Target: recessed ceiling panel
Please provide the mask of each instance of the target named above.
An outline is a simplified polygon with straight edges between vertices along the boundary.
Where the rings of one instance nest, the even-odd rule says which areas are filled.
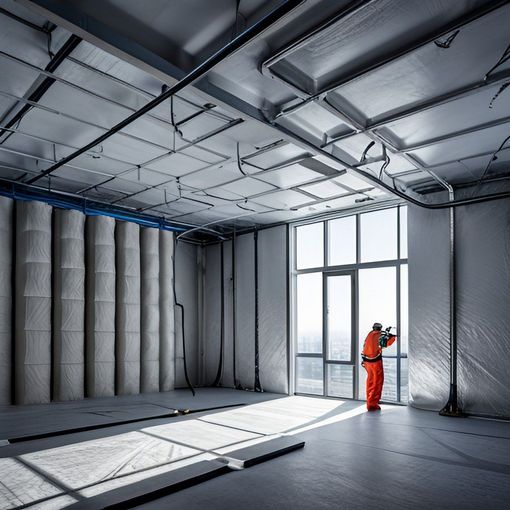
[[[260,180],[249,177],[245,177],[240,179],[233,182],[222,185],[221,188],[228,191],[232,192],[244,197],[248,197],[269,191],[275,189],[274,186],[265,182],[261,182]]]
[[[139,169],[134,169],[122,174],[122,178],[127,180],[136,182],[144,184],[148,186],[154,186],[162,184],[168,181],[173,178],[171,176],[147,169],[148,168],[141,168]]]
[[[189,173],[209,166],[208,164],[188,156],[182,153],[174,153],[147,165],[148,169],[154,170],[169,176],[178,177],[185,175]]]
[[[242,176],[237,166],[237,163],[228,162],[221,165],[214,166],[213,168],[209,168],[181,177],[181,183],[194,188],[208,188],[220,185],[226,182],[228,182]]]
[[[290,190],[282,190],[259,197],[254,201],[257,203],[273,209],[286,209],[293,208],[311,201],[310,197],[296,191]]]
[[[287,167],[281,168],[277,170],[269,170],[257,175],[257,178],[281,188],[287,188],[300,185],[323,177],[323,175],[308,169],[298,164],[294,164]]]
[[[323,199],[349,193],[348,191],[338,185],[334,180],[330,180],[309,185],[305,186],[301,186],[300,189],[317,197]]]
[[[350,173],[347,173],[334,179],[334,181],[341,185],[346,187],[349,189],[357,191],[373,187],[373,185],[354,175]]]
[[[343,14],[339,5],[339,18],[320,31],[313,33],[302,43],[298,45],[284,57],[273,63],[269,62],[270,69],[277,75],[283,78],[294,86],[310,94],[317,94],[374,61],[381,60],[403,47],[407,47],[437,29],[438,21],[444,26],[472,7],[474,2],[458,1],[453,3],[447,0],[431,2],[424,2],[420,0],[408,0],[404,2],[396,0],[380,0],[363,4],[360,9],[348,10],[348,15]]]
[[[289,143],[285,144],[282,144],[270,150],[264,150],[255,155],[242,158],[248,163],[264,170],[284,164],[303,159],[310,156],[308,152],[297,146]]]
[[[414,105],[463,87],[482,82],[486,74],[499,59],[508,45],[507,25],[510,14],[510,6],[506,5],[472,23],[464,25],[447,48],[438,46],[433,42],[415,51],[357,79],[347,85],[337,89],[338,101],[346,100],[353,107],[364,114],[365,118],[377,121],[385,114],[395,112],[405,106]],[[444,6],[449,10],[458,2],[444,2]],[[431,2],[418,2],[428,7]],[[415,2],[399,3],[408,6]],[[394,92],[398,85],[398,93]]]
[[[312,102],[299,109],[294,113],[285,115],[277,119],[277,123],[295,132],[299,132],[317,140],[321,143],[325,140],[325,135],[336,136],[344,135],[352,131],[352,128],[340,120],[340,118],[329,111],[316,102]]]
[[[414,156],[427,165],[431,166],[466,158],[476,156],[495,151],[500,145],[509,135],[510,124],[506,124],[490,128],[451,139],[410,152]]]

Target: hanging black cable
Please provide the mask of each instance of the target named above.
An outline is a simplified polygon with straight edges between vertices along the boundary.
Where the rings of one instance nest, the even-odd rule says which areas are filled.
[[[184,373],[186,382],[193,396],[195,396],[195,390],[190,380],[187,368],[186,352],[185,329],[185,310],[183,305],[177,301],[176,288],[176,273],[175,269],[176,265],[177,245],[178,241],[174,236],[174,251],[172,259],[173,269],[173,287],[174,305],[181,310],[182,324],[181,322],[182,332],[182,339],[183,359]]]
[[[220,386],[222,381],[224,364],[224,354],[225,332],[225,322],[224,318],[225,312],[224,302],[225,298],[224,287],[224,244],[222,241],[220,244],[220,261],[221,265],[220,272],[220,276],[221,280],[220,289],[221,302],[220,307],[220,355],[218,368],[215,380],[212,386]]]
[[[71,35],[54,56],[45,68],[45,71],[53,73],[71,53],[83,39],[75,35]],[[6,125],[0,128],[0,137],[6,132],[9,133],[0,143],[4,143],[13,133],[7,130],[17,125],[32,108],[31,104],[25,104],[7,123]],[[56,80],[50,77],[46,77],[41,83],[30,95],[27,99],[27,101],[38,102]]]
[[[233,371],[234,387],[240,390],[244,389],[240,383],[237,378],[236,367],[236,343],[237,339],[236,310],[237,305],[236,300],[236,232],[234,226],[234,231],[232,237],[232,300],[233,304],[232,315],[232,324],[233,360]]]
[[[259,362],[260,364],[259,347],[259,316],[258,311],[259,307],[258,278],[258,231],[256,229],[254,235],[254,276],[255,298],[255,305],[254,309],[255,319],[255,369],[254,392],[263,392],[260,381],[260,369]]]

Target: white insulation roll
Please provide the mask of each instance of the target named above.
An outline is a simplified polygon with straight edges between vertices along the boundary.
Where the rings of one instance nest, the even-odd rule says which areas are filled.
[[[115,278],[115,219],[99,216],[87,218],[86,243],[86,280],[87,284],[86,293],[86,392],[88,397],[113,396],[115,387],[115,295],[116,291]]]
[[[159,341],[160,329],[159,290],[159,231],[152,228],[142,228],[140,232],[141,250],[141,392],[159,392],[159,365],[160,345]]]
[[[52,267],[52,208],[44,203],[36,202],[17,202],[16,227],[15,332],[15,400],[19,405],[50,402],[51,374],[51,345]]]
[[[0,404],[7,404],[11,403],[11,374],[12,352],[11,350],[12,340],[12,255],[13,201],[4,197],[0,197]]]
[[[137,224],[126,222],[117,222],[116,234],[117,264],[116,332],[116,392],[121,395],[130,394],[138,394],[140,390],[140,349],[141,345],[140,288],[140,229]]]
[[[84,236],[85,216],[77,211],[54,209],[54,232],[53,317],[53,375],[54,381],[53,400],[77,400],[84,398],[85,296],[85,253]]]
[[[175,322],[173,288],[173,249],[173,233],[166,231],[160,231],[159,235],[160,265],[159,269],[160,321],[160,391],[173,391],[175,383]]]

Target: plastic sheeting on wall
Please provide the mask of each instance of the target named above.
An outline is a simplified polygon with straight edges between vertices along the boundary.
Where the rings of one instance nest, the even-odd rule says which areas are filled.
[[[170,391],[174,389],[175,381],[175,337],[173,283],[173,233],[161,230],[159,233],[159,252],[160,262],[159,266],[160,322],[159,336],[160,346],[159,352],[160,362],[160,391]]]
[[[447,401],[449,390],[449,338],[450,324],[449,313],[450,293],[449,284],[450,280],[449,263],[449,210],[436,211],[410,206],[408,210],[409,262],[409,379],[410,403],[414,406],[427,409],[440,410]]]
[[[151,228],[142,228],[140,232],[141,254],[141,392],[159,392],[159,359],[160,347],[159,343],[160,325],[159,296],[159,235],[158,230]]]
[[[56,209],[54,218],[53,315],[53,377],[54,381],[53,400],[75,400],[84,398],[85,298],[85,253],[84,233],[85,217],[81,212]]]
[[[510,371],[507,364],[510,359],[510,214],[510,200],[485,203],[469,207],[457,208],[457,278],[458,388],[462,409],[467,412],[497,416],[510,417]]]
[[[262,230],[258,233],[259,290],[259,360],[261,385],[264,390],[277,393],[288,393],[287,330],[287,285],[288,279],[287,252],[288,242],[286,225]]]
[[[0,305],[0,404],[7,404],[11,403],[11,373],[12,353],[11,349],[12,337],[12,261],[13,217],[13,200],[4,197],[0,197]]]
[[[88,397],[114,396],[115,388],[115,296],[116,287],[115,274],[115,219],[99,216],[87,218],[86,249],[86,379],[86,392]]]
[[[216,244],[205,247],[204,296],[203,304],[204,308],[204,324],[203,328],[204,334],[203,342],[204,354],[202,358],[203,385],[212,385],[217,375],[219,366],[221,349],[221,244]]]
[[[52,207],[39,202],[18,202],[16,213],[16,259],[15,318],[15,401],[19,404],[46,403],[50,401],[51,373],[51,305],[52,301],[51,264]]]
[[[239,382],[244,388],[253,389],[255,377],[255,285],[254,266],[255,262],[254,245],[254,237],[252,233],[239,236],[236,240],[236,351],[236,375]]]
[[[197,259],[199,247],[187,243],[179,242],[176,247],[176,262],[175,280],[177,299],[179,303],[183,304],[185,311],[186,356],[188,372],[192,384],[196,385],[198,381],[198,359],[199,355],[198,344],[199,327],[198,304],[198,282]],[[175,387],[182,388],[187,386],[184,374],[184,359],[182,345],[182,317],[179,309],[175,308],[176,312],[175,317],[176,364]]]
[[[232,260],[232,241],[222,243],[224,244],[224,292],[225,306],[224,304],[225,318],[224,350],[223,357],[223,371],[221,379],[221,386],[228,387],[235,387],[233,368],[233,356],[234,352],[233,343],[233,291]]]
[[[141,344],[140,285],[140,229],[137,224],[126,222],[117,222],[115,239],[116,239],[116,345],[115,355],[116,359],[116,393],[120,395],[127,394],[138,394],[140,390],[140,348]]]

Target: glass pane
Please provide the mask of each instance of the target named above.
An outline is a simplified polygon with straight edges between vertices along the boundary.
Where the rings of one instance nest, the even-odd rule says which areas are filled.
[[[348,217],[329,221],[329,265],[343,265],[356,263],[356,216],[350,216]]]
[[[384,328],[391,326],[396,326],[396,267],[383,267],[385,268],[363,269],[359,271],[359,329],[360,335],[359,339],[360,353],[366,336],[372,329],[373,322],[378,322],[382,324]],[[397,355],[396,341],[392,346],[384,350],[385,355]]]
[[[361,241],[361,262],[368,262],[397,259],[397,209],[393,208],[385,210],[362,214],[360,219]]]
[[[353,366],[343,365],[336,365],[332,364],[327,366],[328,382],[328,396],[336,397],[353,398]]]
[[[322,328],[323,324],[322,309],[322,273],[312,273],[297,276],[297,327],[298,353],[322,353]]]
[[[298,357],[296,360],[296,392],[301,393],[315,394],[322,395],[323,393],[323,362],[321,358],[314,358]]]
[[[408,332],[409,334],[408,316],[409,312],[408,307],[408,265],[401,265],[401,278],[400,283],[401,291],[401,315],[399,337],[401,354],[408,354]]]
[[[351,303],[352,291],[351,282],[351,275],[329,276],[327,280],[328,307],[327,311],[328,329],[328,359],[332,360],[347,361],[351,361],[352,343],[352,312]]]
[[[408,208],[405,206],[400,208],[400,258],[408,258],[408,249],[407,226],[407,212]]]
[[[396,358],[383,359],[384,373],[384,382],[382,396],[382,400],[392,402],[397,400],[397,362]]]
[[[315,267],[322,267],[324,264],[324,244],[323,240],[324,228],[324,223],[317,223],[315,224],[301,226],[296,228],[296,243],[297,269],[303,269]]]
[[[408,389],[409,391],[408,382],[408,358],[401,358],[401,402],[408,403]]]

